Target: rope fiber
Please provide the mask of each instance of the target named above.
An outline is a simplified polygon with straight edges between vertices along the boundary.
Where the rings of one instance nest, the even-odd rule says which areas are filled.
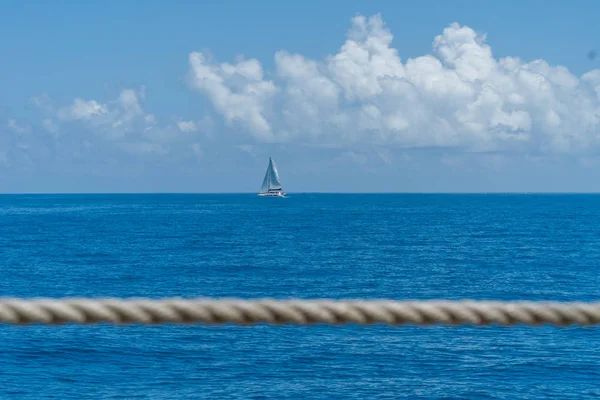
[[[471,300],[449,301],[428,300],[424,301],[362,300],[288,300],[196,299],[169,298],[165,299],[120,299],[110,298],[102,299],[80,298],[48,299],[41,298],[35,299],[0,298],[0,323],[17,325],[32,324],[44,324],[53,325],[69,323],[82,324],[108,323],[113,324],[203,324],[209,325],[228,324],[244,325],[263,324],[281,325],[286,324],[302,325],[323,324],[335,325],[350,324],[366,325],[375,324],[398,325],[515,325],[520,324],[537,326],[547,324],[558,326],[579,325],[583,327],[600,324],[600,302],[589,303],[573,302],[475,301]]]

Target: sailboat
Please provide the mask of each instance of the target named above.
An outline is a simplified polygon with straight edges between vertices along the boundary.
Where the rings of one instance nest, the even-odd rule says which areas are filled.
[[[275,164],[272,158],[269,156],[269,164],[262,184],[261,189],[258,195],[262,197],[285,197],[285,194],[282,189],[280,180],[278,172]]]

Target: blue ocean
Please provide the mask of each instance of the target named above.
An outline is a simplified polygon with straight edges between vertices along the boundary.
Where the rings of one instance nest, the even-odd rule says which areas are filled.
[[[600,299],[600,195],[290,194],[288,199],[259,198],[253,194],[203,195],[0,195],[0,296],[33,297],[177,297],[459,299],[592,301]],[[0,399],[385,399],[408,398],[439,399],[583,399],[600,397],[600,330],[596,328],[513,327],[261,326],[245,327],[233,326],[34,326],[0,326]]]

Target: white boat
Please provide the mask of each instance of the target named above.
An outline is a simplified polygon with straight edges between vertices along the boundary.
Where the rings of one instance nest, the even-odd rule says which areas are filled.
[[[278,172],[275,164],[272,158],[269,156],[269,164],[258,196],[265,197],[285,197],[285,194],[282,189],[280,180]]]

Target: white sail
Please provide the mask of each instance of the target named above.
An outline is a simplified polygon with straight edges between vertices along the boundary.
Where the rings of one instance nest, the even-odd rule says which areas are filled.
[[[259,193],[264,194],[275,191],[281,191],[282,188],[278,172],[275,164],[271,157],[269,159],[269,164],[262,183],[261,189]]]
[[[269,188],[270,174],[269,168],[268,168],[264,177],[260,192],[258,193],[267,193]]]
[[[277,168],[274,161],[270,157],[269,169],[271,173],[271,176],[269,184],[269,189],[281,190],[281,184]]]

